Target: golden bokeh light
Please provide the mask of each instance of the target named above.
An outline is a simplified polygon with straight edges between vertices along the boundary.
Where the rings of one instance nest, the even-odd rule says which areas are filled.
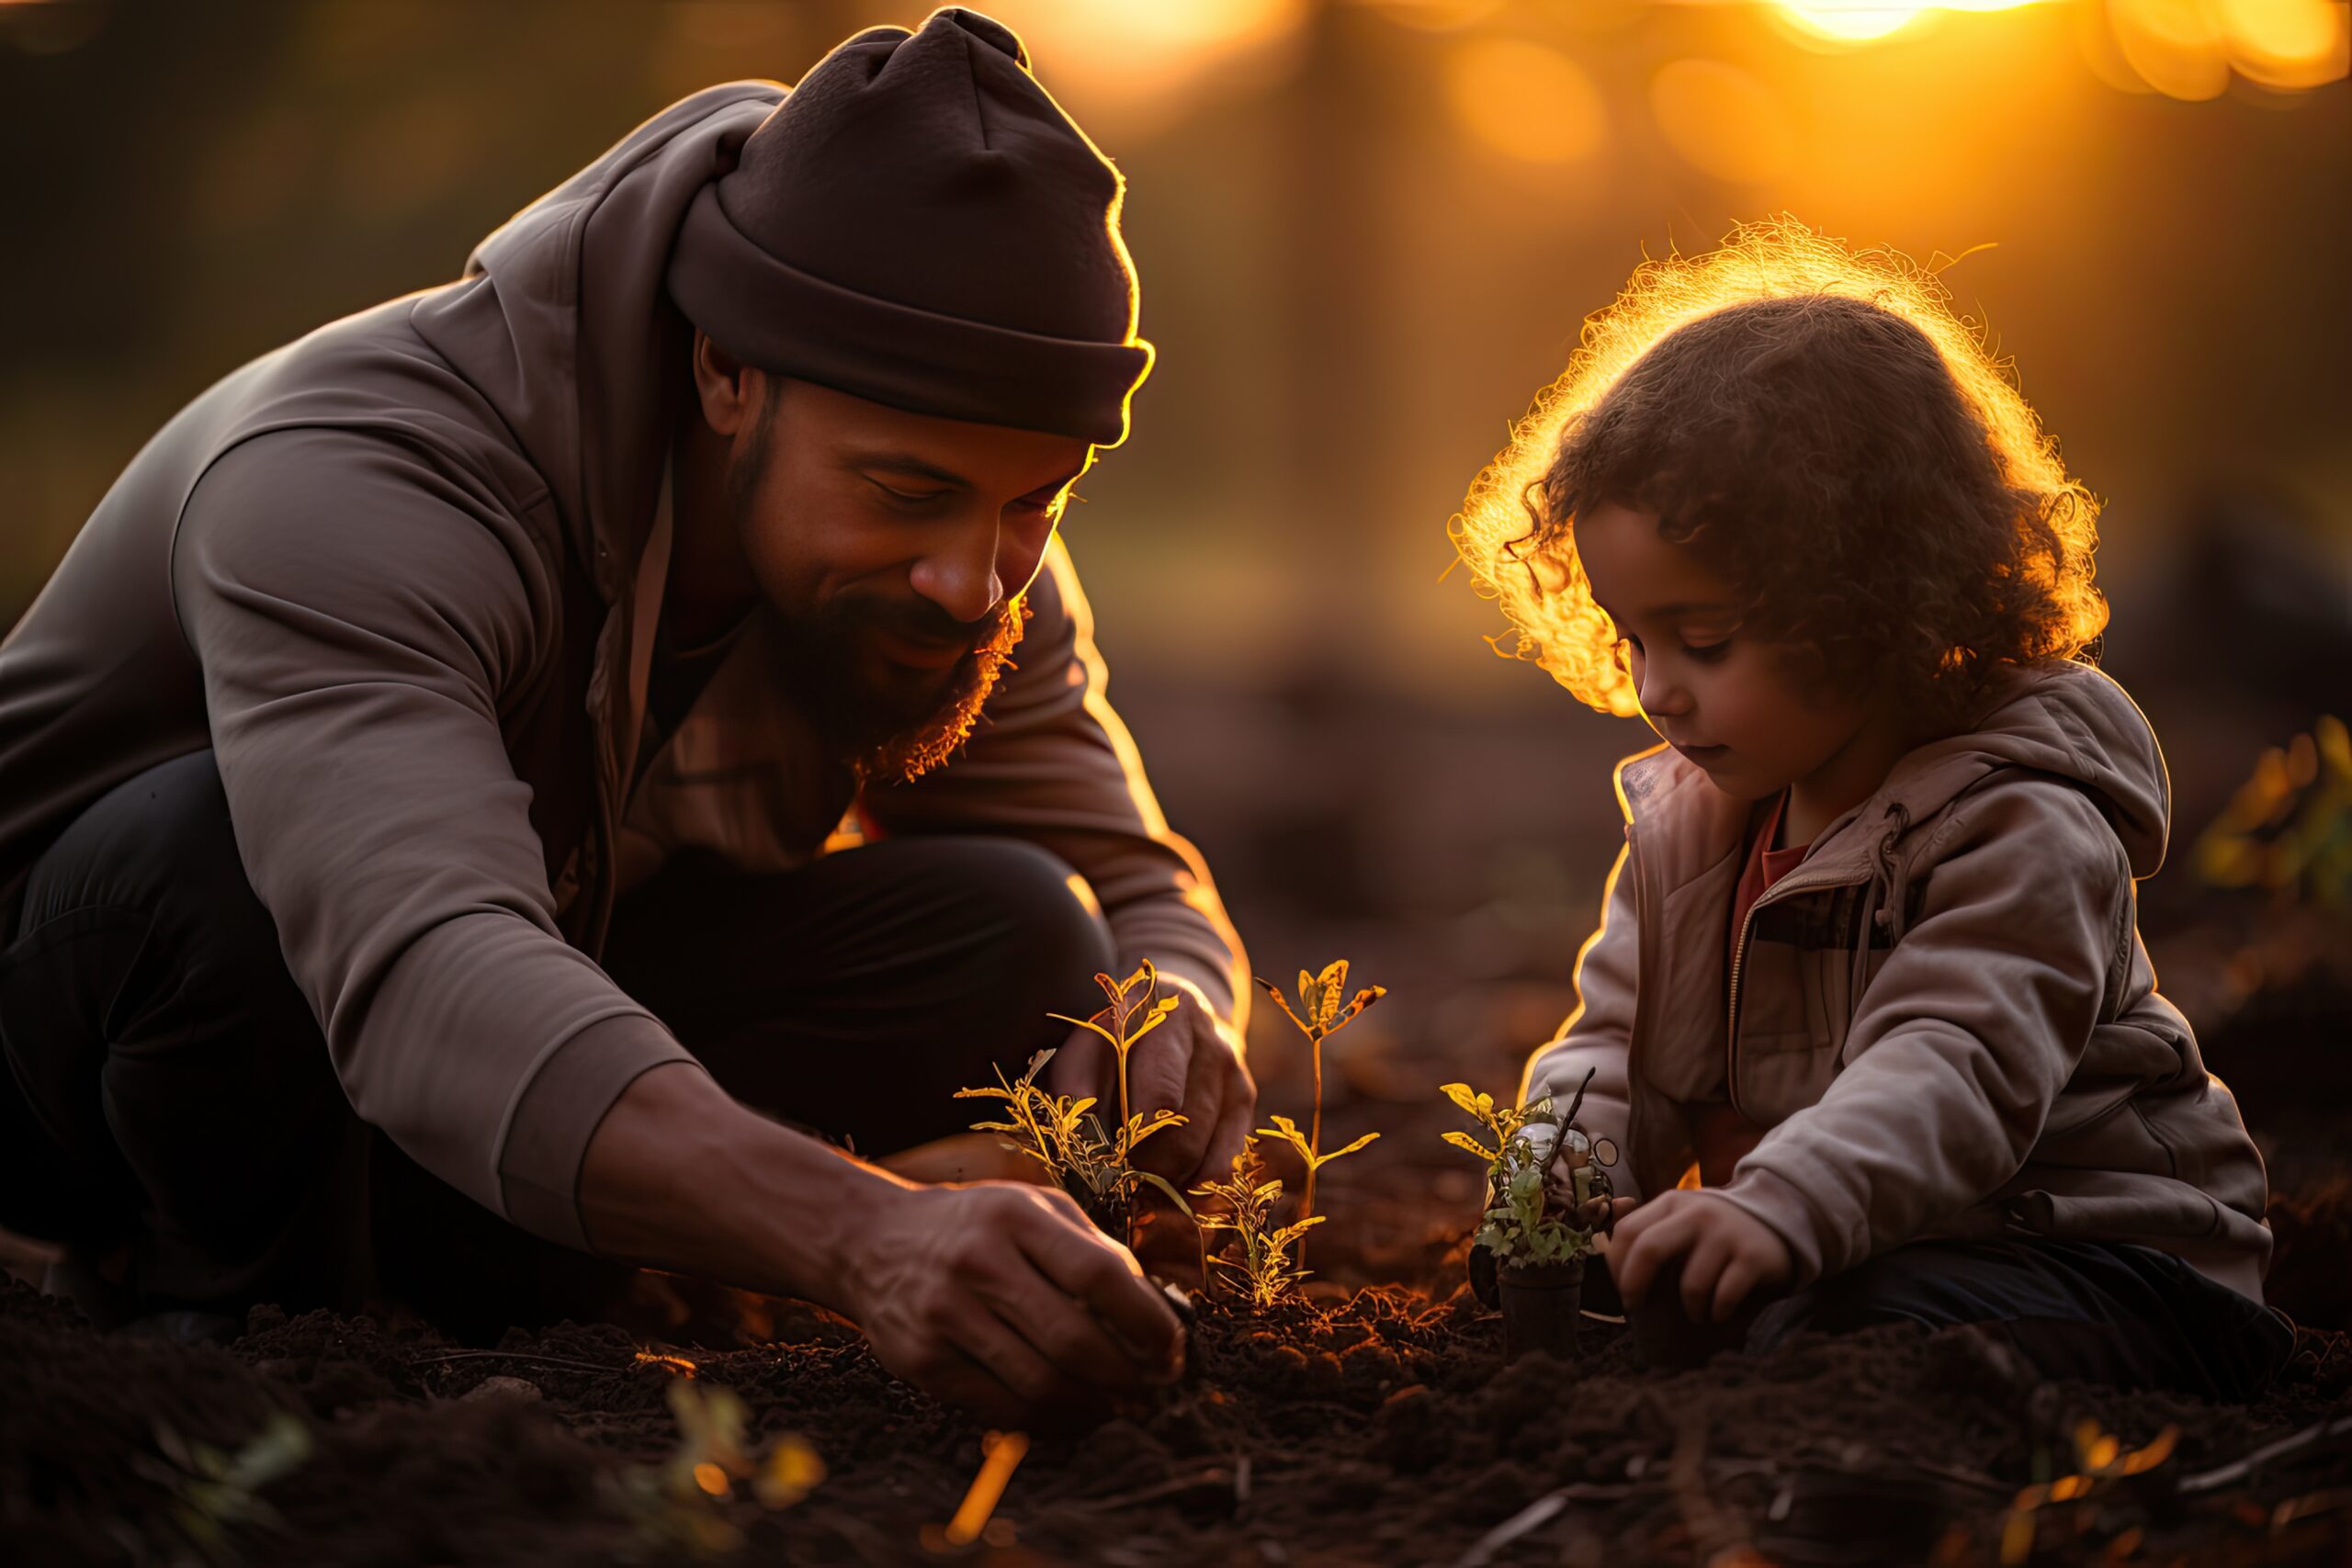
[[[1830,41],[1860,42],[1883,39],[1907,28],[1933,7],[1923,0],[1780,0],[1780,11],[1803,31]]]
[[[1308,0],[998,0],[987,8],[1019,31],[1037,60],[1039,71],[1081,121],[1113,137],[1130,138],[1159,133],[1222,88],[1249,86],[1283,72],[1312,10]]]
[[[2214,6],[2202,0],[2109,0],[2107,13],[2120,51],[2129,67],[2158,92],[2177,99],[2195,102],[2218,96],[2227,88],[2230,69],[2225,39]]]
[[[2352,8],[2343,0],[2084,0],[2086,62],[2109,85],[2194,101],[2217,97],[2227,89],[2232,72],[2282,93],[2306,90],[2352,75]],[[2044,0],[1773,0],[1772,17],[1797,40],[1817,48],[1851,49],[1894,39],[1939,12],[2007,10]]]
[[[1792,27],[1800,38],[1840,45],[1866,43],[1892,37],[1937,11],[1997,11],[2041,2],[2038,0],[1774,0],[1778,15]]]
[[[1447,58],[1444,74],[1446,95],[1456,118],[1481,144],[1510,157],[1536,164],[1566,164],[1593,156],[1607,141],[1608,118],[1600,93],[1589,75],[1560,51],[1523,39],[1492,38],[1469,40],[1455,46]]]
[[[1649,97],[1660,131],[1673,150],[1693,167],[1721,181],[1749,184],[1770,179],[1788,170],[1794,159],[1797,139],[1787,112],[1770,88],[1751,73],[1724,61],[1687,58],[1668,62],[1654,75]]]
[[[1487,20],[1500,9],[1503,0],[1371,0],[1374,11],[1389,19],[1417,30],[1430,32],[1456,32]]]
[[[2340,0],[2220,0],[2218,9],[2233,65],[2242,73],[2263,85],[2284,90],[2305,90],[2345,78],[2352,69],[2352,9]]]

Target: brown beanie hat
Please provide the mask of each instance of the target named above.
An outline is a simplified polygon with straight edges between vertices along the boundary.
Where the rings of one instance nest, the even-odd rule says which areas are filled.
[[[730,355],[751,365],[915,412],[1072,435],[1105,446],[1125,438],[1127,399],[1152,365],[1152,346],[1136,336],[1136,294],[1132,265],[1117,230],[1122,178],[1035,81],[1018,36],[996,20],[952,7],[930,16],[919,31],[876,27],[851,38],[823,58],[743,143],[736,166],[694,198],[669,259],[668,289],[684,314]]]

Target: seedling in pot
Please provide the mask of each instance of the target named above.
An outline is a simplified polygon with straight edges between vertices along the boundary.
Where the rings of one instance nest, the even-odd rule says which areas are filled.
[[[1007,1079],[1000,1066],[997,1085],[958,1089],[956,1097],[1005,1101],[1007,1120],[973,1122],[974,1129],[1004,1134],[1012,1147],[1039,1163],[1057,1184],[1079,1202],[1097,1226],[1124,1244],[1131,1241],[1136,1190],[1145,1183],[1156,1188],[1190,1218],[1191,1212],[1182,1194],[1163,1177],[1134,1167],[1132,1154],[1148,1136],[1184,1122],[1182,1115],[1164,1108],[1145,1116],[1129,1111],[1128,1057],[1135,1046],[1180,1004],[1176,997],[1156,998],[1157,969],[1148,961],[1124,982],[1102,973],[1095,976],[1110,1004],[1090,1021],[1051,1016],[1093,1032],[1112,1046],[1115,1060],[1120,1114],[1107,1125],[1096,1109],[1096,1098],[1056,1095],[1037,1084],[1038,1076],[1056,1053],[1050,1049],[1036,1054],[1018,1079]]]
[[[1342,959],[1327,965],[1318,975],[1301,969],[1297,984],[1299,1005],[1295,1011],[1279,987],[1261,976],[1252,977],[1309,1042],[1313,1083],[1313,1102],[1309,1131],[1303,1139],[1290,1119],[1276,1115],[1273,1127],[1260,1130],[1261,1134],[1281,1138],[1298,1151],[1305,1167],[1299,1216],[1301,1226],[1314,1223],[1317,1177],[1320,1167],[1368,1145],[1380,1134],[1372,1133],[1327,1156],[1321,1147],[1323,1043],[1386,994],[1384,987],[1369,987],[1346,997],[1349,961]]]
[[[1566,1116],[1557,1113],[1549,1096],[1520,1107],[1498,1106],[1492,1097],[1458,1083],[1442,1087],[1448,1100],[1479,1122],[1486,1140],[1458,1131],[1442,1134],[1443,1141],[1487,1161],[1488,1203],[1474,1240],[1494,1258],[1510,1357],[1539,1349],[1565,1358],[1573,1350],[1586,1258],[1591,1254],[1594,1228],[1607,1226],[1611,1195],[1604,1168],[1614,1163],[1616,1151],[1610,1139],[1592,1139],[1574,1119],[1585,1095],[1581,1086]],[[1566,1178],[1566,1198],[1555,1190],[1555,1168]]]

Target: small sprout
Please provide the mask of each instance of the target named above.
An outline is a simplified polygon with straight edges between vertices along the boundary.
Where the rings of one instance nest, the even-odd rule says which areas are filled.
[[[734,1497],[741,1485],[762,1507],[774,1510],[795,1506],[825,1478],[825,1466],[807,1439],[792,1433],[781,1434],[762,1455],[748,1446],[749,1411],[733,1390],[678,1375],[669,1381],[664,1394],[681,1434],[673,1452],[659,1465],[628,1466],[604,1483],[659,1547],[658,1560],[669,1561],[680,1554],[712,1557],[741,1550],[745,1537],[723,1512],[707,1504]]]
[[[1222,1210],[1204,1210],[1194,1216],[1203,1234],[1205,1271],[1223,1269],[1228,1283],[1255,1310],[1263,1312],[1289,1295],[1308,1274],[1293,1258],[1292,1248],[1324,1216],[1309,1215],[1288,1224],[1276,1224],[1275,1212],[1283,1190],[1281,1179],[1268,1178],[1253,1134],[1234,1159],[1230,1175],[1225,1179],[1207,1182],[1194,1189],[1195,1196],[1217,1201]],[[1207,1232],[1231,1232],[1233,1239],[1215,1254],[1207,1250]]]
[[[1297,983],[1298,1006],[1295,1010],[1278,986],[1260,976],[1252,978],[1272,998],[1280,1010],[1309,1041],[1313,1084],[1313,1104],[1309,1133],[1302,1141],[1286,1118],[1275,1117],[1276,1128],[1260,1130],[1266,1134],[1280,1137],[1299,1150],[1306,1166],[1299,1211],[1301,1227],[1315,1222],[1315,1192],[1318,1168],[1329,1160],[1360,1148],[1378,1135],[1371,1134],[1332,1155],[1322,1155],[1320,1139],[1323,1097],[1322,1049],[1324,1042],[1387,994],[1384,987],[1368,987],[1347,998],[1348,960],[1339,959],[1317,974],[1301,969]]]
[[[788,1433],[779,1437],[753,1481],[753,1494],[763,1506],[773,1510],[789,1507],[800,1502],[824,1480],[828,1470],[814,1447],[800,1435]]]
[[[1008,1080],[1000,1066],[997,1085],[957,1089],[956,1098],[1002,1100],[1008,1120],[975,1122],[973,1129],[1003,1134],[1011,1147],[1035,1160],[1107,1231],[1125,1243],[1136,1187],[1149,1184],[1191,1217],[1182,1195],[1164,1178],[1132,1165],[1133,1151],[1148,1138],[1187,1120],[1164,1107],[1148,1114],[1128,1113],[1128,1055],[1180,1003],[1176,996],[1155,999],[1157,971],[1148,961],[1125,982],[1096,976],[1111,1004],[1091,1021],[1048,1015],[1092,1032],[1111,1044],[1116,1059],[1120,1106],[1119,1121],[1107,1127],[1096,1109],[1095,1098],[1055,1095],[1038,1084],[1038,1076],[1056,1053],[1049,1049],[1033,1057],[1020,1078]]]
[[[2296,735],[2286,748],[2267,750],[2225,808],[2199,837],[2192,853],[2199,874],[2210,886],[2265,889],[2279,901],[2339,911],[2352,910],[2352,735],[2341,718],[2323,715],[2309,733]]]
[[[673,1497],[691,1498],[698,1493],[717,1496],[728,1494],[731,1477],[752,1473],[752,1462],[743,1446],[748,1413],[740,1396],[724,1386],[706,1386],[681,1376],[668,1382],[665,1398],[680,1430],[680,1442],[664,1469],[665,1487]]]
[[[240,1525],[276,1529],[283,1523],[278,1514],[259,1494],[261,1489],[292,1472],[310,1457],[313,1444],[310,1429],[298,1416],[283,1410],[272,1413],[258,1433],[232,1454],[208,1444],[187,1441],[167,1424],[158,1422],[154,1434],[165,1465],[141,1459],[138,1466],[170,1489],[170,1517],[187,1540],[203,1556],[218,1561],[238,1557],[229,1532]]]

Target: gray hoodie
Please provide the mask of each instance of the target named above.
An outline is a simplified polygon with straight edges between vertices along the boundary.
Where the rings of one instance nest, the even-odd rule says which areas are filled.
[[[1087,604],[1058,541],[1031,591],[1028,635],[963,756],[915,783],[865,795],[762,671],[774,628],[754,618],[633,795],[623,764],[636,750],[669,530],[654,526],[691,331],[662,293],[664,266],[684,210],[781,98],[776,85],[741,82],[699,93],[661,113],[482,242],[460,279],[338,321],[234,372],[180,412],[120,476],[0,652],[0,890],[13,885],[81,808],[150,765],[209,746],[216,753],[242,857],[358,1113],[452,1186],[534,1233],[579,1246],[578,1165],[598,1121],[635,1076],[688,1053],[596,964],[617,892],[683,844],[713,850],[748,871],[784,870],[815,856],[853,802],[875,831],[1017,834],[1058,853],[1091,884],[1125,963],[1148,956],[1226,1013],[1239,1001],[1240,951],[1199,857],[1167,829],[1125,731],[1107,704]]]
[[[1965,733],[1914,750],[1870,797],[1819,833],[1804,860],[1757,899],[1727,974],[1724,933],[1752,814],[1678,754],[1660,747],[1620,763],[1616,782],[1628,825],[1598,931],[1577,963],[1580,1008],[1529,1063],[1525,1094],[1566,1094],[1597,1069],[1582,1119],[1627,1150],[1619,1188],[1651,1194],[1692,1179],[1695,1107],[1724,1094],[1758,1136],[1716,1193],[1770,1226],[1790,1245],[1798,1287],[1913,1238],[2012,1234],[2138,1243],[2177,1254],[2211,1278],[2257,1301],[2269,1254],[2264,1168],[2227,1089],[2205,1069],[2188,1023],[2160,994],[2136,925],[2136,880],[2154,874],[2165,853],[2169,783],[2153,729],[2119,685],[2088,665],[2050,662],[2010,672]]]

